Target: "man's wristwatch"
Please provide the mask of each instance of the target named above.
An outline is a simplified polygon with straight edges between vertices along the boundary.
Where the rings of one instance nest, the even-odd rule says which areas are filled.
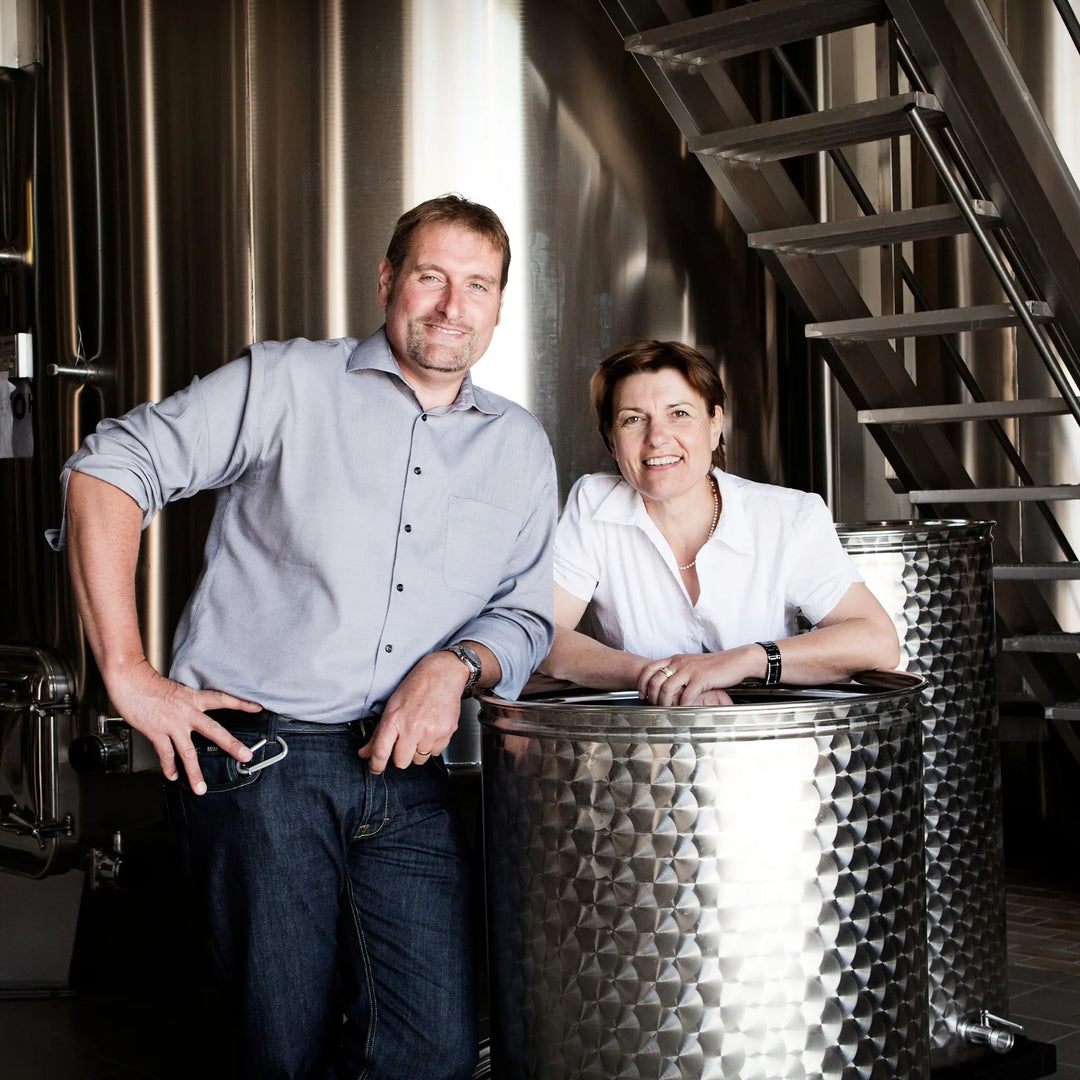
[[[468,646],[460,642],[455,644],[446,646],[443,651],[451,652],[469,669],[469,677],[462,692],[462,698],[470,697],[474,692],[482,673],[482,663],[476,652]]]

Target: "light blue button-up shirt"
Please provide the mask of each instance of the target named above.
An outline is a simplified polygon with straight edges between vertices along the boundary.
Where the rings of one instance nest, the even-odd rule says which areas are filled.
[[[558,504],[551,446],[537,420],[523,408],[464,381],[455,404],[426,412],[402,377],[382,330],[368,338],[254,344],[232,362],[158,404],[144,404],[117,420],[104,421],[65,467],[105,480],[128,493],[142,507],[144,527],[166,503],[208,488],[220,491],[205,550],[205,566],[176,631],[171,677],[192,687],[222,689],[282,714],[309,721],[340,722],[377,712],[420,656],[463,638],[483,643],[497,656],[503,672],[495,693],[512,699],[549,650],[553,633],[551,547]]]

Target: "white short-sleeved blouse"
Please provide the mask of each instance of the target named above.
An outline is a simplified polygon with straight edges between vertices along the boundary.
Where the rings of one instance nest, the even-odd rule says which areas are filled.
[[[757,483],[714,469],[722,501],[722,512],[715,533],[696,556],[701,597],[692,605],[671,549],[646,510],[640,495],[620,475],[585,474],[573,486],[557,529],[554,562],[556,583],[576,598],[590,602],[594,634],[608,646],[651,657],[682,653],[714,652],[756,641],[780,639],[795,634],[798,611],[813,625],[829,614],[860,575],[838,539],[828,508],[819,496],[787,488]]]

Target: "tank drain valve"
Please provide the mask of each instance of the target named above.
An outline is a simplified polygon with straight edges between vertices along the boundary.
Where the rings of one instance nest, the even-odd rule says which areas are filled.
[[[1015,1041],[1015,1033],[1023,1030],[1022,1026],[994,1015],[983,1009],[975,1019],[965,1019],[958,1022],[957,1031],[960,1036],[975,1044],[985,1045],[997,1053],[1006,1053],[1013,1048]]]

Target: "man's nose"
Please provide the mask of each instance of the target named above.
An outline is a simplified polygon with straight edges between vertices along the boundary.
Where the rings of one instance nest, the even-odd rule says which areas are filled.
[[[447,282],[440,298],[440,306],[443,313],[452,318],[456,318],[460,316],[463,310],[464,298],[464,291],[463,287],[452,282]]]

